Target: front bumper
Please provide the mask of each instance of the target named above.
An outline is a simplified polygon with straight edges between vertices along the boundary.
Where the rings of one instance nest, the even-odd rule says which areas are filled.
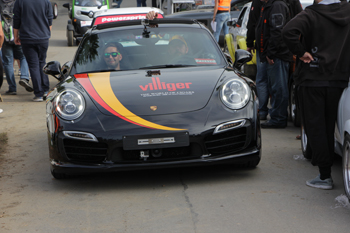
[[[129,170],[143,170],[150,169],[173,168],[178,167],[201,166],[223,164],[246,164],[252,161],[259,161],[261,157],[261,150],[255,149],[247,151],[238,154],[215,158],[206,158],[204,157],[196,159],[188,160],[176,161],[164,162],[150,163],[128,164],[90,164],[92,165],[84,164],[78,164],[66,162],[62,162],[51,160],[51,169],[56,171],[54,173],[73,174],[71,175],[82,174],[96,173],[107,172],[113,172]]]
[[[101,172],[108,172],[126,170],[132,170],[162,168],[222,164],[241,164],[258,163],[261,157],[261,140],[260,127],[254,124],[250,121],[246,120],[244,125],[218,134],[213,134],[215,129],[208,130],[199,134],[189,134],[188,139],[188,145],[172,145],[168,146],[160,145],[151,145],[149,147],[126,149],[123,140],[124,137],[117,139],[100,139],[96,142],[78,140],[67,137],[64,133],[60,133],[55,141],[56,147],[50,147],[51,168],[56,173],[75,174]],[[145,139],[145,135],[139,137]]]

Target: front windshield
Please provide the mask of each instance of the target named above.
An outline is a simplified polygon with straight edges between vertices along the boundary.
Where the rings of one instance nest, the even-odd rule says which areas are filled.
[[[76,0],[74,5],[77,6],[95,7],[104,6],[102,5],[107,5],[107,0]]]
[[[108,31],[88,36],[83,40],[77,52],[76,59],[73,64],[74,73],[82,73],[121,70],[129,70],[178,67],[193,66],[226,66],[225,59],[212,36],[207,30],[190,28],[165,28],[160,26],[159,28],[147,28],[147,32],[142,28],[137,29]]]

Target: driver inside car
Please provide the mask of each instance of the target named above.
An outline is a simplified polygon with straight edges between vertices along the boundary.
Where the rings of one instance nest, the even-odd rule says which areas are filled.
[[[106,65],[107,66],[106,69],[119,70],[121,70],[121,61],[123,58],[122,54],[121,53],[122,49],[122,45],[121,45],[118,43],[111,42],[105,45],[104,51],[103,58]]]

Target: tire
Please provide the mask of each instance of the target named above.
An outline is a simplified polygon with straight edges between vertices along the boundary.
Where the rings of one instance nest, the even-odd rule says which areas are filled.
[[[54,2],[55,3],[52,3],[53,13],[53,17],[55,20],[58,16],[58,5]]]
[[[343,175],[344,187],[345,193],[349,199],[350,201],[350,136],[347,134],[345,137],[343,147],[343,154],[342,165]]]
[[[305,158],[311,160],[312,158],[312,151],[310,146],[307,141],[307,136],[305,131],[304,126],[302,123],[300,128],[301,132],[301,147],[303,155]]]
[[[73,46],[74,42],[74,34],[73,36],[74,32],[72,31],[67,31],[67,38],[68,46]]]
[[[299,127],[301,124],[301,120],[300,111],[297,106],[296,101],[295,95],[296,93],[295,89],[295,85],[293,81],[291,82],[289,93],[290,97],[289,104],[289,110],[290,118],[294,125],[294,126]]]

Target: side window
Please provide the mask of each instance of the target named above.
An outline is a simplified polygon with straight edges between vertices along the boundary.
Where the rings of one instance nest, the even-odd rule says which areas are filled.
[[[236,26],[239,27],[243,26],[242,25],[246,10],[247,10],[247,7],[243,8],[237,20]]]
[[[234,0],[232,4],[231,2],[231,11],[241,11],[244,5],[247,3],[251,2],[253,0],[236,0],[235,2]]]
[[[250,7],[246,7],[245,10],[245,12],[243,22],[244,28],[247,28],[247,24],[249,19]]]

